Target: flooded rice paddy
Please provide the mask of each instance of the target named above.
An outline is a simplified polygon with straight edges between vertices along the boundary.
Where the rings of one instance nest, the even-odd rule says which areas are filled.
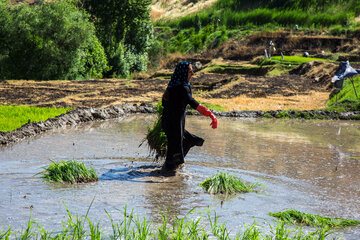
[[[217,213],[220,222],[225,222],[228,229],[235,233],[245,224],[251,224],[255,221],[264,226],[275,220],[267,213],[294,209],[309,213],[360,220],[360,122],[352,121],[330,121],[258,119],[235,119],[227,118],[219,119],[218,129],[212,130],[209,125],[211,121],[203,117],[188,117],[186,128],[191,132],[205,139],[204,146],[191,149],[186,159],[185,167],[172,177],[164,177],[157,174],[161,163],[156,163],[149,157],[146,145],[138,147],[146,133],[146,124],[150,124],[155,118],[151,115],[135,115],[121,119],[102,122],[96,122],[72,128],[57,130],[12,146],[0,149],[0,228],[9,225],[14,229],[23,230],[30,216],[46,228],[56,230],[54,226],[61,228],[60,222],[67,220],[66,206],[72,214],[85,215],[92,201],[89,217],[94,221],[99,221],[103,229],[112,228],[105,210],[116,220],[121,218],[123,208],[134,209],[135,214],[155,222],[161,222],[161,210],[172,216],[183,216],[194,208],[199,212],[208,209]],[[69,185],[43,182],[37,174],[50,163],[49,159],[56,161],[74,159],[94,168],[100,178],[97,183]],[[219,171],[224,171],[250,182],[259,182],[264,185],[257,193],[240,194],[226,199],[209,195],[203,191],[199,184]],[[337,234],[345,239],[360,239],[360,227],[352,227]],[[194,218],[205,215],[196,211],[189,216]]]

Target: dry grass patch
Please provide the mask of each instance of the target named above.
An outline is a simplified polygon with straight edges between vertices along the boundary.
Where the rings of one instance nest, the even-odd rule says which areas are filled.
[[[317,92],[313,91],[306,95],[301,95],[301,94],[292,96],[272,95],[274,96],[252,98],[245,96],[241,96],[228,99],[223,99],[217,98],[211,99],[201,98],[197,99],[200,101],[205,101],[208,103],[221,105],[225,107],[226,111],[241,110],[261,110],[265,111],[272,110],[284,110],[289,109],[304,110],[308,110],[319,109],[324,108],[325,104],[329,97],[329,92]]]
[[[199,0],[195,3],[188,0],[154,0],[151,9],[151,15],[153,20],[164,19],[171,19],[181,17],[199,12],[204,9],[208,8],[214,3],[218,0]]]

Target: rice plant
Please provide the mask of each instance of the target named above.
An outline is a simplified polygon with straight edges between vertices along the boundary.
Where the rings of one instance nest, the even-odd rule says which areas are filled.
[[[47,167],[43,169],[46,169],[38,174],[42,174],[41,178],[47,181],[65,183],[69,183],[73,184],[76,183],[80,183],[93,182],[98,180],[98,177],[93,168],[88,168],[82,163],[76,162],[75,160],[63,161],[57,163],[50,160],[52,163]]]
[[[245,183],[238,178],[227,173],[220,172],[215,175],[209,179],[205,180],[204,182],[200,184],[203,188],[205,190],[209,193],[212,194],[229,194],[240,193],[253,192],[255,188],[259,185],[258,183],[252,184]]]
[[[0,105],[0,131],[11,131],[16,129],[29,122],[35,122],[44,121],[48,119],[59,115],[65,113],[71,109],[64,108],[54,108],[42,107],[24,106],[20,106]]]
[[[0,239],[3,239],[8,240],[11,233],[11,227],[7,227],[9,228],[5,231],[6,230],[0,230]]]
[[[282,212],[273,213],[269,213],[269,215],[278,218],[287,223],[305,225],[317,227],[327,227],[336,228],[350,226],[355,226],[360,224],[360,221],[356,220],[352,220],[340,218],[336,218],[324,217],[319,215],[311,214],[304,213],[296,210],[290,210],[292,209]]]
[[[162,128],[161,120],[163,111],[163,107],[161,103],[162,102],[159,102],[156,107],[157,114],[157,118],[154,123],[152,127],[148,126],[147,127],[147,134],[145,138],[141,144],[140,145],[144,142],[147,141],[148,147],[149,145],[150,154],[155,155],[156,159],[165,157],[167,148],[167,138],[165,133]]]
[[[132,209],[130,213],[125,205],[123,213],[123,218],[115,222],[107,211],[106,212],[111,221],[112,227],[112,232],[110,233],[102,230],[100,223],[93,223],[88,216],[91,204],[85,216],[74,216],[66,207],[67,215],[67,219],[53,228],[58,229],[55,233],[47,230],[30,217],[25,229],[19,232],[13,231],[9,228],[6,232],[0,231],[0,239],[42,240],[53,239],[66,239],[83,240],[87,239],[96,240],[109,239],[113,240],[117,239],[132,240],[150,240],[154,239],[165,240],[175,239],[204,240],[212,239],[227,240],[268,240],[273,239],[282,240],[314,240],[339,239],[331,235],[333,231],[326,227],[321,227],[313,231],[304,232],[301,227],[296,229],[286,227],[284,220],[270,226],[271,231],[263,230],[255,222],[251,225],[245,225],[240,230],[236,228],[237,234],[233,234],[227,227],[225,222],[221,223],[216,213],[212,214],[206,209],[207,217],[202,216],[196,219],[191,219],[192,210],[180,218],[177,218],[172,222],[162,214],[163,218],[163,222],[158,225],[149,221],[145,218],[142,219],[135,215]]]

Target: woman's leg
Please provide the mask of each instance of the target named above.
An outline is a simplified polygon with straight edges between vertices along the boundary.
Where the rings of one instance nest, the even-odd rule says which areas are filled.
[[[193,134],[192,134],[186,130],[184,130],[183,147],[183,155],[185,159],[185,157],[189,151],[193,146],[202,146],[204,142],[204,139],[201,138]]]

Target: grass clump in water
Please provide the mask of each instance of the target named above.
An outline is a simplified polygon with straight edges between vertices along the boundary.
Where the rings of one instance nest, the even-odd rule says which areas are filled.
[[[209,193],[212,194],[231,194],[240,193],[253,192],[255,188],[259,185],[258,183],[252,184],[247,184],[242,181],[238,178],[227,173],[219,172],[211,178],[206,180],[202,183],[200,184],[203,188],[205,190]]]
[[[79,183],[84,183],[97,181],[98,177],[93,168],[88,168],[82,163],[76,162],[74,159],[69,161],[62,161],[58,163],[51,161],[52,163],[43,171],[39,174],[42,174],[41,178],[47,181],[65,183],[72,183],[70,184]]]
[[[360,221],[356,220],[352,220],[340,218],[336,218],[324,217],[319,215],[311,214],[304,213],[296,210],[290,210],[292,209],[282,212],[273,213],[269,213],[269,215],[280,219],[285,222],[293,224],[299,224],[311,226],[316,227],[327,227],[336,228],[350,226],[355,226],[360,224]]]

